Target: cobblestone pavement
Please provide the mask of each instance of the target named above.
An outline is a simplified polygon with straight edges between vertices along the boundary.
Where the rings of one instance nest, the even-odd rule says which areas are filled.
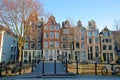
[[[43,62],[39,63],[33,73],[32,71],[31,73],[17,76],[12,77],[14,76],[0,77],[0,80],[64,80],[62,79],[67,80],[120,80],[120,76],[108,76],[96,75],[98,76],[95,75],[91,75],[93,74],[89,75],[84,75],[86,74],[82,75],[82,74],[74,76],[75,77],[66,77],[68,76],[64,77],[59,77],[59,76],[55,78],[51,77],[52,76],[47,77],[43,77],[41,76],[42,74],[42,63]],[[45,62],[45,66],[44,64],[45,68],[45,74],[54,74],[54,63],[52,62]],[[56,65],[57,66],[56,69],[57,71],[55,72],[60,73],[66,74],[63,66],[60,62],[57,62]]]

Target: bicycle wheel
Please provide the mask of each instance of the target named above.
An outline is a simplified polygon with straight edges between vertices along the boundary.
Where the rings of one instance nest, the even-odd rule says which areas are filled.
[[[108,70],[105,66],[103,68],[102,66],[101,72],[103,76],[104,74],[104,76],[108,74]]]

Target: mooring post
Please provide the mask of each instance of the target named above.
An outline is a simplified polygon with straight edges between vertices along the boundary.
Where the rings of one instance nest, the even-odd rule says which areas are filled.
[[[56,73],[56,60],[54,60],[54,73]]]
[[[44,61],[43,59],[42,66],[42,73],[44,73]]]
[[[78,61],[76,61],[76,74],[78,74]]]
[[[67,68],[68,68],[67,63],[67,59],[66,57],[66,73],[68,73],[68,69]]]
[[[34,60],[32,60],[32,72],[33,72]]]
[[[95,61],[95,75],[97,75],[97,63]]]

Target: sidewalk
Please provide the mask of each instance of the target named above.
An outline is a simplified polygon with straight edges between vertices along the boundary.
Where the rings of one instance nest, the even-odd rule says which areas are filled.
[[[67,80],[120,80],[120,76],[108,76],[96,75],[92,74],[94,75],[90,74],[92,75],[88,74],[82,74],[74,76],[71,76],[66,73],[63,66],[60,62],[57,62],[56,65],[57,67],[56,68],[57,72],[56,70],[57,73],[55,75],[54,70],[53,66],[54,68],[54,63],[52,62],[45,62],[44,67],[45,65],[45,72],[46,73],[42,74],[42,63],[43,62],[39,63],[33,73],[32,71],[31,73],[22,75],[14,76],[0,77],[0,80],[64,80],[62,79]],[[47,76],[46,78],[46,74],[48,74]]]

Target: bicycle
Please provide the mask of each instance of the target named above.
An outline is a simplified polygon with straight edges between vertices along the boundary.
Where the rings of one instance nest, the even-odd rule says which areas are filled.
[[[7,64],[3,63],[2,64],[2,73],[5,75],[10,75],[10,66],[9,68],[10,63],[5,63]]]
[[[12,74],[19,75],[20,69],[20,64],[18,63],[17,62],[11,71]],[[22,70],[22,74],[26,73],[25,72],[25,69],[22,65],[21,70]]]
[[[120,67],[115,67],[115,64],[111,63],[113,64],[110,64],[111,73],[113,76],[118,75],[116,74],[120,72]],[[102,75],[104,75],[104,76],[108,74],[108,70],[109,66],[103,66],[101,70]]]

